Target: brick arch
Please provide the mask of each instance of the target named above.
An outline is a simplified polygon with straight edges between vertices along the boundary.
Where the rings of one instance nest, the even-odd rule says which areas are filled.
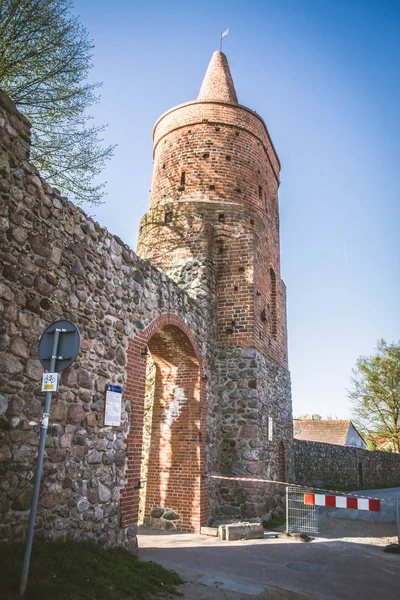
[[[217,228],[215,228],[215,238],[216,240],[221,238],[226,239],[234,239],[235,237],[234,232],[228,230],[221,227]]]
[[[145,344],[149,341],[156,331],[167,325],[174,325],[183,331],[189,339],[192,345],[201,369],[201,374],[204,375],[204,371],[203,360],[201,352],[196,339],[188,326],[182,318],[172,313],[165,313],[155,319],[142,331],[136,335],[133,341],[137,340]]]
[[[153,416],[156,420],[152,427],[156,430],[150,470],[146,502],[147,518],[154,506],[163,501],[180,515],[179,530],[197,532],[207,519],[208,500],[205,473],[206,402],[206,385],[202,355],[196,340],[186,323],[175,314],[163,314],[153,321],[133,338],[129,340],[127,352],[127,376],[124,398],[130,402],[131,410],[130,430],[127,436],[127,459],[126,484],[121,494],[121,527],[135,527],[138,521],[140,481],[142,454],[147,354],[149,348],[157,367],[156,387],[158,396]],[[162,417],[165,413],[165,407],[171,399],[174,390],[179,384],[188,398],[188,407],[173,435],[176,444],[171,444],[173,452],[170,464],[162,464],[163,456],[168,456],[157,433],[163,425]],[[168,471],[169,475],[168,486],[162,479],[162,473]],[[184,453],[179,452],[179,445],[186,449]],[[183,480],[181,475],[178,483],[178,473],[184,473]],[[168,366],[163,372],[163,364]]]

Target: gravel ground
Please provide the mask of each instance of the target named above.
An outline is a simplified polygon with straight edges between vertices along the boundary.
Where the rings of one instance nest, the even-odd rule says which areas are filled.
[[[320,522],[320,532],[317,538],[323,538],[333,540],[378,546],[385,546],[389,544],[398,542],[396,525],[389,523],[375,523],[371,522],[346,519],[329,518]]]

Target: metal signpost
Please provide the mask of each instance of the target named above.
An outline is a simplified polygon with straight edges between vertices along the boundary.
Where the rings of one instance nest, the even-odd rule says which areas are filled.
[[[26,590],[29,572],[31,554],[42,473],[44,452],[48,426],[52,392],[58,390],[59,372],[69,367],[75,359],[79,351],[80,345],[80,332],[76,325],[66,320],[60,320],[51,324],[43,333],[39,345],[39,359],[44,369],[50,372],[43,375],[42,390],[46,392],[44,411],[41,423],[40,439],[35,477],[34,489],[26,544],[23,569],[20,586],[20,597],[24,596]]]

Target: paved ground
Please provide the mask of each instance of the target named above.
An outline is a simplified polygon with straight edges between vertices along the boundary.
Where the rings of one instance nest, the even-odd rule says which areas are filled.
[[[179,588],[179,592],[183,594],[184,600],[316,600],[315,596],[305,595],[280,588],[268,588],[256,596],[225,590],[221,588],[211,586],[197,583],[187,583]],[[175,595],[168,600],[180,600]]]
[[[139,537],[140,559],[151,560],[178,571],[188,583],[183,588],[185,600],[243,600],[259,598],[265,600],[376,600],[377,596],[386,600],[398,600],[400,596],[400,555],[385,554],[382,548],[364,544],[320,538],[308,543],[293,542],[274,538],[272,533],[267,533],[265,539],[233,542],[220,541],[216,538],[189,534],[162,534],[152,531],[143,531]]]

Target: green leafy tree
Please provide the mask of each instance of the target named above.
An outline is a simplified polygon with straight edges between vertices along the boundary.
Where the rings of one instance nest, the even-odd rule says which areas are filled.
[[[377,450],[377,444],[376,437],[372,436],[368,437],[367,437],[366,443],[367,441],[367,449],[371,451],[373,451]]]
[[[356,424],[369,440],[381,437],[391,442],[394,452],[400,453],[400,343],[388,345],[383,339],[378,342],[376,355],[369,357],[360,357],[357,362],[357,366],[353,371],[352,383],[354,388],[349,392],[349,397],[353,405],[353,419]]]
[[[101,84],[88,82],[93,46],[86,30],[79,22],[78,18],[71,15],[72,0],[0,0],[0,88],[9,95],[32,125],[32,160],[46,179],[77,203],[85,201],[98,205],[104,193],[104,184],[92,183],[103,168],[106,160],[112,156],[114,146],[103,147],[101,136],[105,126],[93,126],[87,109],[98,101],[97,90]]]

